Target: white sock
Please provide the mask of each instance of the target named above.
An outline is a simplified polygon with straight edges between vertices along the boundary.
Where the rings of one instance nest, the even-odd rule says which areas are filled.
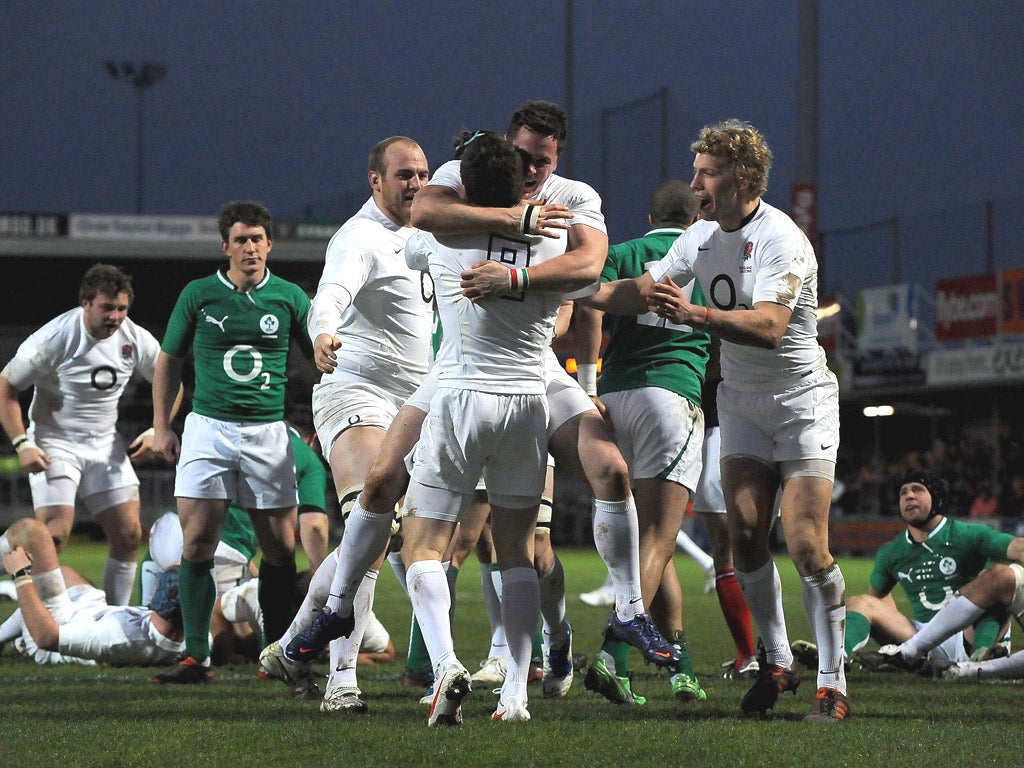
[[[406,569],[400,551],[396,552],[392,552],[387,555],[387,560],[403,592],[408,596],[408,591],[406,583]]]
[[[458,663],[454,648],[449,619],[450,598],[446,575],[440,562],[435,560],[421,560],[410,565],[407,570],[407,583],[415,617],[419,625],[435,674],[435,680],[449,665]]]
[[[502,603],[502,617],[508,641],[510,660],[506,677],[501,690],[501,700],[507,700],[515,696],[527,697],[527,682],[532,652],[533,637],[540,613],[540,591],[536,572],[533,568],[517,567],[502,571],[503,598]]]
[[[785,667],[793,666],[793,658],[788,639],[782,603],[781,581],[773,559],[770,560],[754,572],[746,573],[734,569],[738,581],[751,613],[752,618],[764,645],[769,663]]]
[[[333,611],[347,615],[352,606],[353,599],[366,573],[383,553],[390,539],[392,519],[389,515],[373,514],[362,508],[357,498],[346,520],[342,540],[338,548],[339,553],[338,562],[326,604]]]
[[[103,579],[103,585],[108,605],[128,605],[130,601],[137,569],[137,564],[136,560],[128,561],[121,561],[108,556],[105,565]]]
[[[495,567],[491,564],[480,564],[480,576],[483,598],[491,631],[491,643],[487,658],[501,658],[508,659],[508,652],[507,643],[501,617],[501,603],[494,583],[493,574],[497,572]]]
[[[676,539],[676,546],[682,550],[699,564],[702,570],[706,572],[714,567],[714,563],[713,558],[698,545],[687,533],[681,529],[677,532]]]
[[[144,560],[141,564],[140,569],[141,573],[140,578],[140,596],[139,605],[145,606],[149,606],[158,585],[160,576],[164,571],[154,560]]]
[[[904,658],[912,660],[922,657],[953,634],[971,625],[984,614],[985,610],[960,594],[956,594],[932,619],[913,636],[899,646]]]
[[[844,635],[846,610],[845,605],[845,581],[837,562],[830,567],[809,577],[803,577],[803,599],[809,622],[813,629],[813,637],[818,649],[819,663],[817,687],[831,687],[845,695],[847,691],[843,661]]]
[[[329,644],[330,664],[331,669],[329,687],[348,686],[357,687],[357,666],[358,654],[371,610],[378,574],[375,570],[366,571],[363,581],[356,592],[352,607],[355,621],[354,628],[349,637],[335,639]]]
[[[969,668],[977,670],[979,678],[1000,679],[1015,679],[1024,678],[1024,651],[1018,651],[1007,657],[981,662],[971,663]],[[959,665],[963,667],[968,665]]]
[[[565,601],[564,570],[560,560],[555,554],[553,567],[549,573],[539,578],[540,600],[540,609],[544,624],[543,636],[545,652],[551,647],[561,647],[565,642],[567,631],[567,625],[565,619]]]
[[[327,599],[329,588],[337,567],[338,551],[337,547],[328,554],[312,576],[306,594],[289,627],[277,641],[284,649],[298,633],[309,627],[314,617],[323,607]]]
[[[615,611],[620,620],[629,620],[634,616],[645,611],[640,587],[639,534],[634,498],[630,496],[624,501],[594,500],[593,529],[595,547],[608,569],[616,595]]]

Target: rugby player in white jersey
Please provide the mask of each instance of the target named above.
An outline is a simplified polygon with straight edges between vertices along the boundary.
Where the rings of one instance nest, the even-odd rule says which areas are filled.
[[[413,224],[424,200],[420,223],[440,233],[502,233],[509,236],[536,235],[561,241],[561,255],[529,269],[533,287],[557,293],[576,291],[596,283],[607,252],[607,237],[598,194],[588,185],[553,175],[566,137],[566,115],[554,103],[530,101],[514,113],[506,136],[529,157],[524,179],[523,198],[514,207],[474,206],[463,199],[458,160],[443,165],[413,202]],[[616,607],[610,624],[617,635],[641,650],[647,660],[668,666],[679,661],[678,651],[659,633],[644,608],[639,583],[638,533],[635,507],[629,488],[628,469],[605,422],[580,387],[556,364],[560,374],[551,378],[547,393],[554,431],[547,445],[556,462],[587,478],[595,495],[593,528],[597,547],[616,584]],[[418,437],[430,395],[418,392],[400,409],[364,481],[364,490],[353,506],[340,547],[339,567],[325,611],[301,637],[312,658],[328,640],[350,630],[348,619],[355,591],[370,559],[386,545],[391,530],[388,519],[408,480],[403,460]],[[466,296],[474,300],[503,296],[512,289],[509,269],[496,262],[486,262],[463,273],[462,286]],[[568,652],[569,635],[550,638],[550,647]],[[571,660],[571,653],[559,654]]]
[[[152,382],[160,344],[153,335],[127,317],[134,295],[131,277],[115,266],[97,263],[84,274],[79,291],[80,305],[50,321],[28,337],[0,373],[0,422],[15,448],[22,468],[28,471],[35,513],[49,530],[59,553],[66,544],[74,522],[76,497],[104,530],[109,547],[102,584],[110,605],[128,604],[135,578],[141,536],[139,482],[131,461],[153,459],[150,430],[141,434],[128,446],[116,430],[119,401],[134,373]],[[18,392],[34,386],[26,430]],[[172,416],[182,400],[179,386]]]
[[[403,551],[410,597],[435,669],[435,686],[428,724],[459,724],[461,699],[470,691],[470,675],[456,658],[449,620],[450,597],[441,559],[447,548],[460,513],[471,498],[482,473],[487,488],[494,545],[502,580],[502,616],[511,659],[494,720],[528,721],[526,686],[534,633],[540,614],[539,582],[533,564],[532,542],[547,463],[547,409],[544,359],[562,297],[555,292],[528,291],[527,269],[565,251],[559,240],[525,235],[514,237],[492,234],[440,236],[428,262],[445,339],[436,363],[437,387],[416,448],[403,521]],[[460,164],[467,200],[478,205],[511,206],[521,197],[523,160],[514,146],[497,133],[485,133],[465,148]],[[505,300],[475,303],[462,294],[462,271],[488,258],[502,263],[519,289]]]
[[[655,312],[673,322],[704,329],[721,339],[722,382],[717,392],[721,432],[721,471],[737,577],[764,645],[758,677],[740,704],[744,714],[762,714],[773,708],[781,691],[796,691],[800,679],[787,636],[780,581],[768,544],[777,491],[781,486],[781,517],[790,554],[803,583],[803,602],[819,653],[816,698],[807,721],[834,723],[846,718],[850,706],[842,660],[846,594],[843,576],[828,547],[828,518],[839,438],[838,384],[816,339],[817,264],[811,243],[788,215],[763,201],[773,156],[762,135],[748,123],[732,120],[703,129],[691,148],[695,154],[692,187],[701,202],[701,218],[676,241],[664,258],[639,279],[617,281],[605,310],[622,313]],[[691,303],[680,288],[696,277],[709,299],[707,307]]]
[[[308,330],[314,346],[314,360],[323,377],[313,390],[312,407],[318,439],[328,458],[343,515],[362,490],[365,475],[397,411],[421,382],[429,365],[432,306],[421,293],[420,274],[405,266],[405,241],[416,231],[409,226],[411,203],[429,176],[428,160],[415,140],[395,135],[378,142],[370,152],[368,178],[372,193],[362,208],[339,229],[328,244],[325,267],[309,315]],[[323,711],[366,712],[356,678],[356,665],[363,629],[371,611],[377,573],[385,555],[386,541],[375,554],[375,563],[363,571],[359,609],[352,617],[354,624],[331,648],[331,675],[322,706]],[[261,653],[264,671],[273,676],[296,676],[301,670],[284,659],[286,652],[293,662],[305,663],[311,655],[294,635],[312,617],[298,616],[283,636]]]
[[[56,550],[49,532],[41,521],[25,518],[15,522],[0,538],[0,551],[3,567],[13,575],[23,629],[15,647],[39,663],[105,663],[122,666],[161,664],[177,659],[184,647],[176,568],[161,574],[148,607],[108,605],[102,591],[93,587],[75,571],[66,569],[60,580],[60,590],[56,592],[52,575],[61,571]]]
[[[609,245],[599,196],[589,185],[554,174],[567,136],[567,116],[557,105],[544,101],[528,101],[513,114],[506,136],[530,157],[524,184],[524,202],[513,208],[469,206],[459,195],[460,180],[456,163],[440,167],[414,207],[414,222],[423,229],[444,233],[521,230],[557,237],[559,229],[567,227],[568,252],[530,270],[530,284],[536,290],[563,291],[569,296],[596,283],[590,277],[601,272]],[[595,545],[610,573],[617,598],[608,628],[615,636],[637,647],[647,661],[672,668],[680,661],[679,651],[659,633],[645,608],[640,587],[639,537],[635,503],[631,492],[626,463],[607,424],[579,386],[563,372],[552,377],[548,397],[554,427],[548,445],[557,465],[587,479],[593,494],[593,528]],[[510,290],[508,274],[493,262],[484,262],[463,274],[463,290],[474,302],[503,296]],[[561,638],[551,637],[551,646],[558,649]]]

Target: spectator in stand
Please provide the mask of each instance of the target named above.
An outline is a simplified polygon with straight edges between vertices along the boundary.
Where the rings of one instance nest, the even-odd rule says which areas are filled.
[[[972,502],[969,512],[970,518],[994,518],[999,516],[999,504],[998,500],[994,494],[990,483],[983,482],[978,484],[977,491]]]
[[[1020,536],[1024,535],[1024,472],[1019,471],[1012,474],[1000,501],[1000,512],[1005,517],[1012,518],[1015,522],[1015,535]]]

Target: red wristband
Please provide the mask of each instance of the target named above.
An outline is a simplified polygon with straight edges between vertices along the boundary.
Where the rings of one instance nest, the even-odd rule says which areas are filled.
[[[706,331],[710,329],[710,325],[712,313],[712,308],[709,306],[705,306],[705,317],[704,322],[702,328]]]

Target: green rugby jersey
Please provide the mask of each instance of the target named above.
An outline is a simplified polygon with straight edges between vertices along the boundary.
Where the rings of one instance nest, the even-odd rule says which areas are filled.
[[[195,383],[192,410],[198,414],[225,421],[266,423],[283,419],[288,351],[293,339],[308,357],[312,358],[312,346],[305,328],[311,300],[298,285],[267,272],[263,280],[248,292],[238,291],[221,269],[213,275],[192,281],[183,289],[172,312],[161,347],[162,351],[176,357],[183,357],[191,346],[194,355]]]
[[[883,545],[876,554],[870,581],[871,588],[880,595],[887,595],[897,583],[904,589],[916,621],[928,622],[960,587],[975,578],[990,560],[1006,560],[1008,547],[1014,536],[983,525],[970,524],[945,517],[924,542],[914,542],[906,531]]]
[[[652,311],[638,316],[610,316],[610,340],[604,356],[601,375],[598,381],[598,394],[648,387],[659,387],[679,394],[699,406],[708,357],[709,333],[670,323]],[[612,246],[609,251],[601,277],[602,282],[641,277],[649,263],[660,260],[684,230],[676,228],[658,228],[642,237]],[[690,301],[701,306],[708,305],[699,283],[695,282]]]

